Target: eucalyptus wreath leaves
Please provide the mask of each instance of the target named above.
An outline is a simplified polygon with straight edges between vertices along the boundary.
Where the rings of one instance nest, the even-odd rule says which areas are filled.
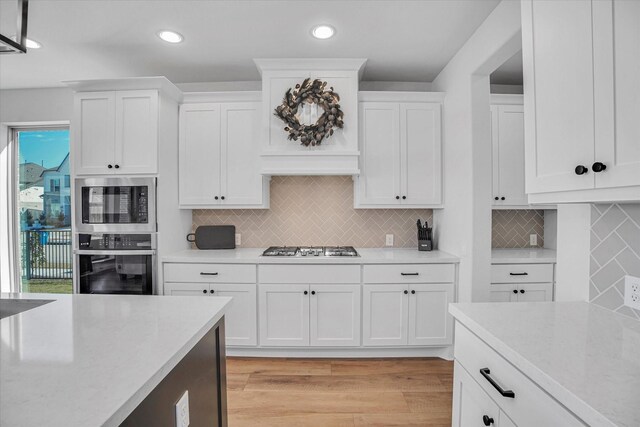
[[[286,124],[285,131],[289,133],[288,140],[300,141],[302,146],[320,145],[324,139],[334,134],[334,128],[343,128],[344,124],[343,119],[344,114],[339,105],[340,98],[333,88],[326,89],[327,83],[318,79],[312,80],[308,77],[300,84],[296,84],[294,89],[288,89],[284,96],[282,104],[275,109],[274,115],[278,117]],[[303,103],[316,104],[325,111],[313,125],[305,125],[300,123],[297,114],[302,109]]]

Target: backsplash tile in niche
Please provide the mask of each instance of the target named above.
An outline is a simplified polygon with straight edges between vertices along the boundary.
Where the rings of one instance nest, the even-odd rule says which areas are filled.
[[[350,245],[358,247],[383,247],[385,242],[385,234],[394,234],[394,247],[417,247],[416,220],[419,218],[432,224],[432,211],[427,209],[353,209],[353,179],[348,176],[278,176],[271,179],[271,208],[267,210],[193,210],[193,226],[227,224],[236,226],[236,232],[242,234],[242,247],[267,247],[273,245]]]
[[[535,247],[544,247],[544,210],[492,210],[492,248],[530,248],[530,234],[537,234],[537,244]]]
[[[590,302],[630,317],[640,319],[640,311],[623,305],[624,299],[624,275],[631,275],[640,277],[640,204],[599,204],[591,206],[591,238],[590,281]]]

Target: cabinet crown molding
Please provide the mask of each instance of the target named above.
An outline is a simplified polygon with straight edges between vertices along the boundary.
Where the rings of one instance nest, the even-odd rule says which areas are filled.
[[[361,79],[367,60],[366,58],[310,58],[306,59],[292,58],[257,58],[253,60],[262,76],[262,71],[273,70],[305,70],[328,71],[356,71]]]
[[[155,76],[151,77],[122,78],[108,79],[100,79],[67,81],[61,82],[76,92],[110,91],[131,90],[143,90],[156,89],[177,102],[181,102],[183,98],[183,92],[164,76]]]
[[[222,102],[261,102],[262,98],[262,91],[222,91],[220,92],[187,92],[183,93],[183,103],[199,103]]]
[[[359,91],[358,96],[359,102],[443,102],[446,94],[443,92],[416,92],[394,91]]]

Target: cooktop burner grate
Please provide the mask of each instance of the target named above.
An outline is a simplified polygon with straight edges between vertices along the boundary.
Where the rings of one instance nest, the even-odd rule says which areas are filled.
[[[272,246],[265,250],[262,255],[264,256],[307,257],[317,257],[321,256],[332,257],[354,257],[359,256],[354,247],[350,246],[329,246],[325,247],[319,246]]]

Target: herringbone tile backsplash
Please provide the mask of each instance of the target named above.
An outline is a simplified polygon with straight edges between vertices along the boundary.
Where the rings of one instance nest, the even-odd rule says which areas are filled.
[[[272,178],[270,192],[271,208],[267,210],[193,210],[193,228],[202,225],[236,225],[236,233],[242,233],[242,247],[266,247],[274,245],[350,245],[358,247],[384,247],[386,234],[394,234],[394,247],[417,247],[416,226],[417,219],[426,220],[432,225],[432,210],[423,209],[353,209],[353,182],[350,176],[288,176]]]
[[[623,305],[624,297],[624,276],[629,274],[640,278],[640,204],[596,204],[591,207],[591,240],[590,275],[590,302],[630,317],[640,319],[640,310],[635,310]]]
[[[543,247],[544,243],[544,210],[492,210],[492,248],[526,248],[530,247],[530,234],[537,234],[537,243],[536,247]]]

